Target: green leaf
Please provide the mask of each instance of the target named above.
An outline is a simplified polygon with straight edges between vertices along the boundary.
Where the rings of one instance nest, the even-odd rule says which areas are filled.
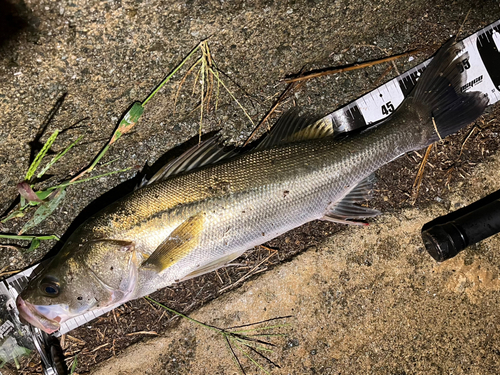
[[[53,212],[64,199],[67,191],[63,188],[61,188],[54,198],[48,201],[41,204],[36,211],[32,219],[25,224],[21,230],[19,234],[25,233],[25,232],[41,223],[44,220]]]
[[[36,156],[29,168],[29,169],[25,177],[25,181],[30,181],[39,165],[44,157],[47,153],[59,134],[59,130],[56,130],[49,138]]]
[[[41,178],[48,170],[49,169],[62,157],[72,148],[83,138],[83,135],[79,137],[73,142],[65,149],[53,158],[37,175],[37,178]]]
[[[130,110],[124,115],[110,141],[109,144],[113,144],[115,142],[124,134],[130,131],[139,119],[144,112],[144,108],[142,104],[136,101],[132,106]]]
[[[40,236],[30,235],[22,235],[4,234],[0,234],[0,238],[18,240],[26,240],[33,241],[35,238],[41,240],[60,240],[58,236],[56,235],[44,235]]]
[[[32,251],[38,248],[39,247],[41,242],[39,238],[34,238],[31,243],[29,248],[28,251]]]
[[[6,218],[2,219],[1,223],[4,223],[14,218],[19,217],[24,217],[25,214],[24,213],[21,209],[13,211],[10,215],[9,214]]]
[[[48,189],[43,191],[39,191],[35,192],[36,194],[40,200],[44,200],[51,194],[53,190],[49,190],[50,188]]]
[[[70,374],[68,375],[73,375],[77,366],[77,355],[75,355],[70,371]]]

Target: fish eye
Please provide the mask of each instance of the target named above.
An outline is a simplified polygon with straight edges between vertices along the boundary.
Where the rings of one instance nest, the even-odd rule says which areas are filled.
[[[44,278],[40,284],[40,288],[42,292],[49,296],[57,296],[60,292],[59,284],[55,281],[51,279],[47,278]]]

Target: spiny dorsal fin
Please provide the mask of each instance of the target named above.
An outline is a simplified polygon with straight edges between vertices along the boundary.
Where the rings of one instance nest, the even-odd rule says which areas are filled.
[[[141,182],[139,188],[161,180],[164,180],[172,176],[211,164],[214,164],[224,159],[231,158],[238,154],[238,149],[227,150],[220,142],[220,137],[216,135],[194,146],[172,161],[163,167],[152,177],[149,180]]]
[[[331,221],[336,221],[346,223],[346,219],[356,220],[378,216],[380,211],[354,204],[365,201],[372,197],[373,187],[375,180],[375,178],[373,174],[363,180],[354,188],[341,200],[328,209],[325,215],[325,219]]]
[[[299,110],[296,108],[290,110],[283,115],[273,127],[268,135],[256,146],[254,150],[261,150],[270,148],[276,145],[290,143],[308,139],[313,139],[326,137],[334,134],[334,128],[332,120],[329,116],[316,121],[312,117],[305,115],[301,115]],[[202,142],[188,150],[180,156],[160,169],[153,177],[148,180],[143,180],[138,187],[139,188],[168,178],[172,176],[211,164],[214,164],[222,160],[231,158],[239,154],[240,149],[236,149],[228,150],[220,144],[220,137],[217,135],[207,140]]]
[[[155,250],[142,264],[140,268],[147,269],[151,269],[157,272],[161,272],[176,263],[187,255],[198,245],[200,236],[205,222],[205,213],[202,212],[189,218],[179,225]]]
[[[295,107],[283,114],[277,122],[272,128],[270,132],[254,150],[259,150],[268,149],[276,145],[290,143],[310,139],[314,139],[326,137],[334,134],[334,130],[332,121],[330,117],[327,117],[316,121],[312,116],[300,114],[300,110]]]

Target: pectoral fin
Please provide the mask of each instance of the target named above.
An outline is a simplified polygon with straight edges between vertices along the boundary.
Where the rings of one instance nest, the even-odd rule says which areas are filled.
[[[178,226],[156,249],[147,260],[142,263],[141,268],[146,269],[151,269],[160,272],[173,265],[186,256],[198,245],[203,226],[205,219],[205,214],[203,212],[189,218]]]

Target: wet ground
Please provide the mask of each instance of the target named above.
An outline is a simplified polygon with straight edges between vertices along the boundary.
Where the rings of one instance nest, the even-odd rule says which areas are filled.
[[[282,78],[309,69],[340,66],[383,57],[416,49],[422,49],[413,61],[396,61],[396,68],[401,73],[427,57],[453,34],[467,35],[500,18],[500,10],[496,2],[438,1],[431,5],[423,1],[330,1],[300,1],[284,2],[230,2],[80,1],[0,2],[3,18],[0,42],[0,105],[4,126],[0,127],[1,209],[6,212],[17,197],[16,183],[23,179],[32,157],[55,129],[64,130],[51,149],[56,153],[83,134],[83,141],[52,169],[52,177],[36,187],[56,185],[88,165],[110,137],[118,120],[132,102],[143,99],[200,41],[208,37],[212,53],[226,83],[257,124],[287,87]],[[103,205],[132,189],[137,181],[131,181],[146,163],[152,164],[170,150],[196,136],[199,128],[198,90],[193,97],[194,73],[186,80],[174,106],[177,86],[185,73],[184,69],[148,104],[145,114],[133,131],[114,144],[103,161],[118,160],[99,168],[96,174],[126,168],[131,170],[69,188],[65,201],[50,218],[31,232],[64,236],[71,224],[75,225]],[[405,221],[404,209],[423,209],[438,201],[446,211],[455,209],[449,192],[472,178],[471,174],[498,150],[500,127],[494,106],[470,128],[434,147],[418,198],[413,206],[412,185],[423,153],[406,155],[379,172],[378,197],[370,204]],[[316,221],[272,241],[267,247],[279,250],[275,256],[264,248],[252,249],[239,261],[240,265],[160,291],[152,297],[180,311],[191,312],[228,290],[246,284],[238,281],[250,272],[260,274],[280,263],[300,260],[294,256],[307,248],[327,246],[331,237],[346,228]],[[79,352],[77,373],[91,372],[96,364],[119,353],[149,335],[134,333],[145,331],[162,335],[174,326],[169,316],[141,300],[132,302],[101,318],[90,326],[78,329],[66,341],[69,359]],[[358,71],[333,75],[310,81],[279,106],[276,115],[295,104],[319,115],[327,114],[399,74],[387,63]],[[221,129],[229,141],[235,143],[245,140],[254,127],[229,95],[220,93],[217,111],[212,100],[210,113],[204,115],[203,132]],[[0,255],[0,268],[16,270],[38,261],[57,244],[48,242],[32,252],[4,247]],[[23,224],[27,217],[2,225],[2,232],[15,233]],[[24,373],[38,372],[38,359],[34,356],[26,365]],[[491,314],[499,305],[485,304],[477,313]],[[417,295],[407,304],[424,306],[428,302]],[[380,262],[386,274],[393,272],[397,264]],[[465,299],[458,307],[465,311],[472,305]],[[408,288],[416,285],[414,280],[403,280]],[[378,373],[394,373],[390,367]],[[428,262],[423,258],[414,258],[414,262]],[[381,244],[390,249],[394,244]]]

